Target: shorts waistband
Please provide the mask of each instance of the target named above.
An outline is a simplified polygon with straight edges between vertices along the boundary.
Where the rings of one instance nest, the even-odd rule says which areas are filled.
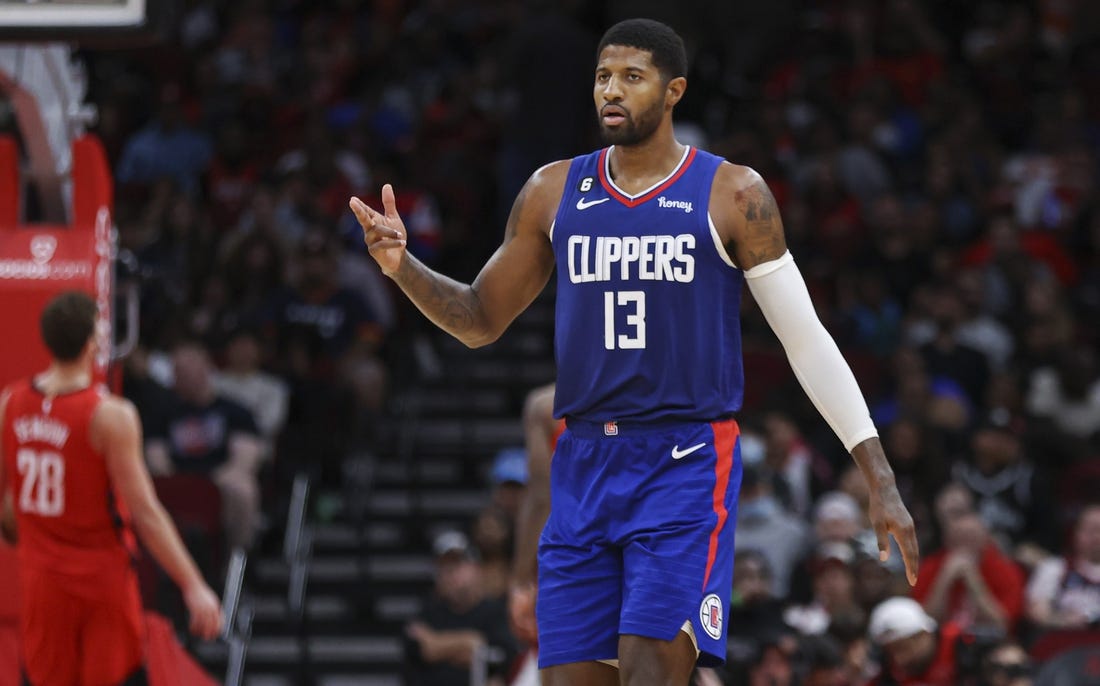
[[[566,429],[582,438],[591,439],[670,432],[680,429],[718,422],[735,421],[733,417],[729,417],[712,420],[697,420],[617,421],[599,422],[570,417],[565,417]]]

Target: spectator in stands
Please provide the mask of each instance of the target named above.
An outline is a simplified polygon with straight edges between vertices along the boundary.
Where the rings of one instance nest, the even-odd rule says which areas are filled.
[[[791,573],[799,559],[804,555],[810,544],[810,536],[807,526],[802,520],[786,511],[772,493],[771,485],[761,474],[762,465],[752,465],[746,464],[743,471],[737,522],[735,534],[735,551],[753,549],[763,552],[773,573],[773,591],[777,597],[787,597]]]
[[[218,232],[227,232],[237,226],[240,216],[250,201],[254,189],[259,180],[259,161],[251,149],[254,142],[246,125],[239,119],[232,119],[224,124],[218,132],[216,152],[210,164],[207,176],[207,192],[213,221]]]
[[[856,501],[849,494],[838,491],[832,491],[822,495],[814,506],[813,529],[813,549],[797,564],[795,574],[791,580],[789,599],[796,602],[808,602],[812,595],[811,584],[814,576],[813,572],[821,561],[819,554],[823,551],[836,551],[826,545],[833,543],[851,546],[859,534],[864,530],[862,513]]]
[[[450,530],[437,536],[433,543],[436,566],[435,591],[426,601],[420,616],[405,628],[409,638],[412,662],[407,682],[411,686],[467,686],[470,682],[470,667],[474,660],[490,655],[495,657],[494,663],[508,665],[516,653],[515,641],[508,631],[508,620],[503,600],[485,598],[475,551],[464,534]]]
[[[900,570],[893,570],[890,565],[881,561],[877,553],[877,548],[868,549],[857,546],[855,558],[851,566],[854,579],[854,593],[856,601],[866,617],[875,606],[893,595],[908,595],[910,588]]]
[[[848,686],[849,680],[845,671],[843,648],[838,640],[828,635],[802,637],[799,642],[799,657],[804,674],[800,686]]]
[[[1037,417],[1048,418],[1056,429],[1080,441],[1085,441],[1100,434],[1100,371],[1093,351],[1075,347],[1061,351],[1054,364],[1038,368],[1032,373],[1027,396],[1027,409]]]
[[[1006,641],[992,647],[984,656],[981,667],[981,686],[1032,686],[1034,668],[1027,653],[1020,645],[1010,641]]]
[[[482,579],[485,597],[489,599],[504,599],[509,590],[511,581],[511,566],[513,546],[513,518],[494,504],[482,510],[474,521],[472,534],[473,544],[477,551],[481,567],[480,575]]]
[[[960,328],[965,322],[966,314],[961,297],[953,285],[945,284],[933,289],[931,314],[934,331],[929,341],[919,348],[930,377],[951,379],[963,389],[971,406],[978,407],[983,404],[983,395],[990,376],[989,364],[985,355],[961,341]]]
[[[525,492],[528,477],[527,456],[526,449],[516,447],[502,449],[495,457],[489,475],[491,487],[490,498],[494,506],[498,508],[515,520],[522,499]]]
[[[935,522],[941,537],[951,521],[975,511],[975,503],[973,493],[964,485],[958,482],[952,481],[944,485],[937,494],[934,503]]]
[[[1002,371],[1007,366],[1014,352],[1015,342],[1007,327],[990,314],[990,309],[987,304],[986,285],[978,269],[970,268],[960,272],[954,280],[963,310],[962,319],[958,328],[958,338],[961,343],[981,352],[985,355],[991,371]]]
[[[1030,567],[1055,549],[1057,518],[1050,515],[1055,509],[1047,479],[1025,455],[1020,437],[1020,421],[1003,408],[996,408],[986,415],[973,434],[971,460],[956,462],[952,474],[954,480],[966,486],[973,493],[976,508],[1003,549]]]
[[[910,418],[926,425],[944,439],[950,439],[966,428],[971,419],[973,408],[962,387],[951,378],[929,375],[923,358],[914,348],[902,347],[895,352],[891,363],[892,389],[873,409],[873,417],[879,426],[889,425],[904,417]]]
[[[931,505],[936,494],[948,479],[949,464],[941,448],[933,439],[934,433],[930,428],[912,418],[900,417],[886,428],[884,443],[889,452],[899,491],[908,506],[916,524],[919,541],[923,549],[931,549],[934,520],[931,510]]]
[[[820,635],[826,632],[835,618],[845,615],[861,616],[862,612],[856,601],[854,593],[854,578],[851,566],[856,555],[849,542],[830,542],[819,545],[814,556],[814,564],[812,568],[812,597],[809,603],[789,606],[783,613],[784,621],[804,635]]]
[[[765,419],[767,450],[767,465],[772,474],[776,496],[790,512],[803,517],[809,515],[813,501],[831,482],[833,476],[828,462],[807,443],[794,421],[784,412],[775,411],[769,413]]]
[[[775,595],[773,576],[767,558],[759,551],[752,549],[743,549],[736,552],[734,561],[733,590],[727,621],[728,662],[726,672],[739,672],[738,665],[743,665],[758,651],[762,637],[794,635],[795,631],[783,620],[782,613],[783,600]]]
[[[257,477],[263,446],[255,421],[248,410],[218,394],[213,384],[213,367],[207,351],[198,344],[182,344],[173,353],[174,384],[172,396],[146,429],[146,456],[152,473],[157,476],[184,473],[200,474],[209,477],[221,490],[227,543],[248,548],[252,545],[260,521],[260,491]]]
[[[964,629],[985,626],[1011,634],[1022,611],[1024,576],[1014,562],[998,550],[981,518],[974,511],[953,517],[944,526],[944,548],[924,558],[916,585],[913,589],[913,598],[922,603],[926,612],[941,623],[952,622]]]
[[[749,664],[748,675],[748,686],[794,686],[798,683],[793,659],[797,645],[793,640],[786,640],[778,638],[769,638],[763,642]]]
[[[387,373],[377,355],[383,334],[369,309],[356,293],[339,285],[334,240],[321,229],[315,228],[306,235],[300,247],[293,286],[276,295],[266,317],[267,335],[278,342],[277,368],[291,385],[292,397],[287,423],[287,450],[296,461],[321,470],[326,483],[334,481],[339,473],[339,461],[351,450],[362,447],[372,439],[377,412],[382,408]]]
[[[849,302],[843,304],[842,315],[853,344],[878,356],[887,357],[897,346],[899,342],[903,307],[888,291],[884,276],[879,269],[868,269],[848,276],[849,285],[842,291]]]
[[[289,390],[286,383],[277,376],[264,371],[261,366],[262,351],[257,333],[251,329],[241,328],[231,336],[225,350],[225,365],[214,377],[215,390],[222,396],[239,404],[251,412],[261,436],[267,443],[268,450],[274,442],[285,423],[289,399]]]
[[[924,686],[958,686],[955,648],[960,632],[958,627],[950,623],[939,627],[917,602],[909,598],[893,597],[878,605],[871,614],[868,631],[873,644],[883,651],[884,658],[880,674],[869,682],[867,686],[886,686],[894,684],[920,684]]]
[[[117,168],[117,179],[122,183],[151,184],[168,177],[184,192],[194,197],[198,192],[200,177],[209,165],[213,152],[212,140],[205,132],[188,126],[182,108],[182,94],[179,84],[166,84],[160,90],[160,107],[155,118],[127,141]]]
[[[1042,630],[1077,629],[1100,623],[1100,505],[1095,504],[1082,509],[1074,529],[1072,552],[1064,557],[1051,557],[1040,564],[1034,571],[1027,588],[1027,617]]]

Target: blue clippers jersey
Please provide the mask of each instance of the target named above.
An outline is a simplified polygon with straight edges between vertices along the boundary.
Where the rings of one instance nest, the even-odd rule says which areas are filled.
[[[554,414],[594,421],[712,420],[728,416],[740,408],[743,390],[739,310],[743,273],[730,262],[709,220],[708,206],[713,178],[722,158],[689,147],[679,166],[668,178],[647,192],[631,197],[616,188],[608,173],[608,148],[573,159],[551,234],[558,270],[555,344],[558,373]]]

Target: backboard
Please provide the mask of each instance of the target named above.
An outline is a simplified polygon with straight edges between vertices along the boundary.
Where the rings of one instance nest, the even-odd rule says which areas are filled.
[[[0,0],[0,40],[26,41],[31,40],[69,40],[84,43],[98,43],[150,39],[172,21],[171,10],[174,4],[173,0]]]

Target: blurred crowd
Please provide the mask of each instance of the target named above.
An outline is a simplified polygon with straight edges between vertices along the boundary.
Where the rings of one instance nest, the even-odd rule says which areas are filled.
[[[1020,686],[1031,683],[1036,645],[1051,630],[1088,629],[1100,620],[1100,487],[1100,262],[1100,5],[1088,0],[773,0],[767,3],[492,0],[188,0],[171,41],[152,47],[86,53],[101,137],[116,168],[119,237],[142,291],[142,349],[129,361],[126,389],[143,410],[155,473],[203,473],[226,494],[228,535],[245,545],[257,535],[263,465],[309,463],[330,479],[349,450],[371,444],[404,355],[400,341],[424,325],[367,256],[346,200],[353,194],[376,204],[381,183],[393,183],[414,254],[448,274],[468,281],[499,242],[510,200],[535,167],[599,146],[589,89],[596,41],[604,28],[627,16],[646,15],[668,22],[686,38],[691,59],[688,91],[676,114],[680,139],[759,170],[780,202],[790,248],[805,275],[819,313],[856,370],[920,536],[924,558],[918,585],[909,590],[899,575],[899,555],[879,562],[861,479],[793,379],[762,316],[748,298],[743,313],[748,386],[742,424],[744,466],[730,630],[731,668],[698,677],[733,684],[975,683]],[[495,596],[507,589],[507,564],[500,549],[474,554],[480,540],[509,541],[510,515],[494,508],[477,521],[477,536],[437,544],[438,558],[483,562],[439,580],[445,586],[485,582]],[[908,682],[942,663],[959,672]],[[427,616],[410,634],[435,637]],[[882,605],[898,593],[916,602]]]

